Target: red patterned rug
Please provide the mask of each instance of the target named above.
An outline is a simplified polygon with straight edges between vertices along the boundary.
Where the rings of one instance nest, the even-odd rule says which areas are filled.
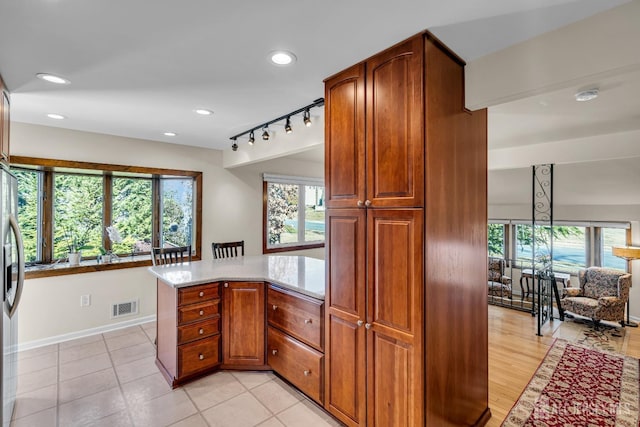
[[[618,426],[631,427],[640,427],[640,360],[615,353],[601,351],[558,339],[554,343],[540,365],[533,377],[501,426],[564,427]]]

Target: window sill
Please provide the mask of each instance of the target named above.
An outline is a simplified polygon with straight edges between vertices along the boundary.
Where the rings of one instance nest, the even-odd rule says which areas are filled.
[[[79,266],[69,266],[67,262],[62,262],[55,264],[43,264],[25,268],[25,279],[41,278],[48,277],[105,271],[151,266],[152,264],[150,256],[141,255],[134,260],[127,258],[122,258],[117,262],[102,264],[98,264],[95,259],[82,261]],[[192,261],[200,260],[201,257],[193,256]]]
[[[319,242],[321,243],[307,244],[304,245],[286,246],[268,248],[264,248],[263,251],[264,254],[284,252],[301,250],[310,249],[321,248],[325,246],[325,242]]]

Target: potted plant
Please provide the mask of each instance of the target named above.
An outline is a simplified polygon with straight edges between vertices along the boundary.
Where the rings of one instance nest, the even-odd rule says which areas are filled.
[[[65,230],[65,239],[67,244],[68,256],[68,261],[70,266],[78,266],[80,263],[82,254],[80,253],[84,249],[92,249],[93,246],[88,245],[89,234],[87,232],[81,233],[74,233],[69,230]]]

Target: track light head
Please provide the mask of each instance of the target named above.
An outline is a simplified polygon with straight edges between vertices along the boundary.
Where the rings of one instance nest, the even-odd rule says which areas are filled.
[[[268,141],[270,136],[268,131],[268,127],[264,127],[266,128],[263,128],[262,138],[264,141]]]
[[[292,133],[292,129],[290,121],[290,117],[287,117],[285,127],[285,132],[288,134]]]
[[[254,134],[254,133],[252,130],[249,135],[249,141],[248,139],[249,145],[253,145],[255,141]]]
[[[303,119],[305,126],[309,127],[312,123],[310,117],[310,113],[309,109],[306,109],[304,112],[304,117]]]
[[[232,151],[237,151],[238,149],[238,145],[235,139],[234,138],[232,145]]]

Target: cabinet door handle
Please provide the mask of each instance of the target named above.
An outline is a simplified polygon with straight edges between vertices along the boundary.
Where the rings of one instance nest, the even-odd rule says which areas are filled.
[[[199,313],[200,316],[204,315],[204,311],[202,310],[200,310]]]
[[[199,331],[199,333],[200,335],[204,334],[204,329],[200,328]]]
[[[199,360],[204,360],[205,356],[203,354],[199,354]]]
[[[362,207],[364,205],[363,201],[359,200],[357,202],[357,206],[360,207]]]
[[[304,376],[308,376],[311,375],[311,371],[309,370],[304,370],[303,372]]]
[[[358,320],[357,322],[357,326],[360,327],[365,323],[361,320]]]
[[[368,331],[370,329],[372,325],[370,323],[366,323],[365,326],[365,327]]]
[[[226,288],[230,287],[229,286],[229,285],[226,281],[224,284],[225,289]]]
[[[202,290],[199,294],[199,297],[203,297],[204,296],[204,292]]]
[[[274,356],[277,355],[278,351],[277,349],[273,349],[272,352],[272,353]]]
[[[312,319],[305,319],[304,322],[306,324],[310,324],[312,323]]]
[[[273,305],[272,308],[274,311],[278,309],[278,306],[277,305]]]
[[[366,208],[367,207],[370,207],[372,204],[373,203],[369,200],[365,200],[364,204]]]

